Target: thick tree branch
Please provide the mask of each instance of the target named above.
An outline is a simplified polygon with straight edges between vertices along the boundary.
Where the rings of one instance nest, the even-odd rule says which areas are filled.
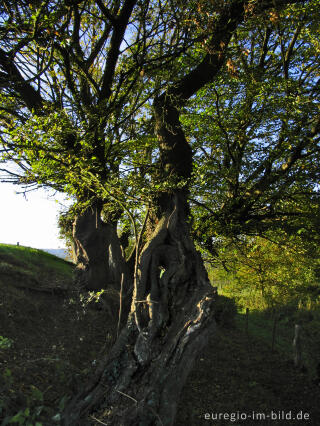
[[[6,53],[6,52],[0,49],[0,65],[6,74],[7,80],[10,86],[10,82],[16,92],[20,93],[19,94],[30,111],[34,110],[38,112],[42,109],[44,101],[39,93],[33,88],[31,84],[27,83],[16,66],[13,61]]]
[[[185,101],[195,94],[198,90],[211,81],[212,81],[220,70],[224,62],[227,47],[234,31],[242,20],[244,16],[244,0],[234,0],[229,5],[224,8],[217,21],[212,32],[213,36],[208,44],[209,53],[207,53],[202,61],[197,67],[184,77],[179,82],[169,89],[168,93],[163,94],[162,97],[170,97],[170,103],[174,99],[178,102]]]
[[[116,66],[120,52],[120,47],[123,40],[126,29],[132,12],[137,0],[126,0],[123,6],[117,19],[117,24],[114,28],[111,40],[110,48],[108,54],[106,62],[104,74],[102,78],[102,85],[99,97],[99,102],[109,98],[111,94],[111,87],[113,80]]]
[[[111,25],[107,25],[101,36],[92,50],[89,56],[85,62],[85,65],[87,69],[89,69],[91,65],[92,65],[99,54],[110,33],[111,29]]]

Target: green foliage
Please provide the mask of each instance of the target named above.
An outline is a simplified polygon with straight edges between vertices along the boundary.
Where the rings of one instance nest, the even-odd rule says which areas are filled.
[[[28,97],[13,80],[2,97],[5,107],[1,112],[2,159],[12,161],[21,165],[21,173],[8,175],[15,183],[46,185],[73,195],[79,200],[88,200],[106,185],[133,197],[145,186],[150,192],[150,163],[156,155],[151,114],[150,97],[156,95],[166,81],[176,75],[178,58],[184,55],[184,45],[192,45],[193,35],[184,30],[185,23],[191,14],[198,13],[193,6],[187,13],[176,4],[160,4],[152,2],[152,7],[138,1],[131,13],[130,23],[124,21],[124,30],[113,26],[111,16],[117,16],[120,6],[116,0],[107,5],[110,15],[95,2],[90,0],[85,6],[53,1],[33,5],[17,2],[14,15],[9,14],[7,8],[3,7],[3,17],[0,29],[3,36],[2,48],[5,53],[11,50],[15,52],[15,66],[27,78]],[[29,64],[26,72],[24,60]],[[178,24],[173,29],[172,22]]]
[[[32,412],[31,413],[29,408],[24,409],[26,410],[21,410],[8,421],[4,420],[4,425],[9,424],[16,424],[28,426],[41,426],[44,424],[43,423],[36,421],[35,421],[37,417],[41,412],[41,407],[37,407],[33,413]]]
[[[118,16],[120,6],[116,0],[108,3],[108,13],[92,0],[85,4],[53,1],[31,5],[18,1],[12,15],[2,6],[3,19],[0,29],[3,37],[1,47],[7,59],[2,58],[1,130],[2,160],[20,165],[20,171],[10,171],[8,179],[19,184],[49,186],[72,195],[81,209],[95,198],[103,200],[111,212],[126,211],[119,221],[128,222],[129,215],[136,220],[140,210],[163,195],[189,185],[193,220],[193,233],[201,248],[212,253],[218,236],[250,235],[284,227],[292,234],[305,226],[305,233],[318,238],[315,231],[319,225],[319,199],[317,186],[319,165],[318,114],[319,96],[318,73],[320,52],[318,39],[319,27],[319,0],[290,5],[286,8],[251,14],[253,5],[249,2],[245,22],[238,26],[229,44],[224,65],[212,83],[202,86],[186,104],[176,100],[184,133],[193,151],[193,174],[191,180],[184,180],[172,173],[168,176],[159,160],[162,143],[154,134],[154,111],[152,103],[162,91],[175,86],[210,53],[209,45],[216,23],[225,6],[225,2],[190,2],[182,8],[180,2],[137,2],[123,31],[113,24],[112,16]],[[62,233],[70,237],[73,212],[60,218]],[[13,79],[9,65],[26,78],[22,82]],[[27,95],[20,87],[26,87]]]
[[[12,348],[11,347],[13,343],[13,341],[12,339],[1,336],[0,337],[0,350]]]
[[[285,229],[290,233],[296,233],[303,225],[311,238],[318,238],[319,198],[318,178],[319,162],[318,116],[319,96],[318,74],[319,50],[318,36],[319,30],[319,1],[312,1],[305,4],[293,5],[284,10],[265,14],[249,21],[238,29],[232,41],[224,69],[213,83],[202,88],[185,109],[182,119],[191,144],[195,151],[192,190],[195,235],[200,234],[199,244],[210,251],[209,241],[221,236],[255,235],[270,229]]]
[[[228,245],[227,249],[221,248],[219,258],[216,263],[217,269],[211,269],[211,279],[222,285],[224,294],[235,298],[240,306],[258,310],[272,309],[293,303],[302,307],[308,305],[309,309],[317,305],[320,299],[319,280],[317,272],[319,265],[319,255],[317,246],[311,243],[307,246],[300,237],[291,237],[283,233],[282,235],[269,234],[270,239],[256,237],[247,238],[240,241],[235,241]]]
[[[1,424],[3,426],[10,424],[17,424],[25,426],[41,426],[44,424],[38,420],[44,408],[43,405],[43,394],[37,387],[32,385],[28,390],[26,394],[25,408],[22,408],[16,413],[14,415],[8,414],[10,403],[10,395],[13,396],[14,392],[12,388],[13,386],[13,380],[12,373],[10,369],[6,368],[2,374],[2,382],[6,392],[6,398],[0,402],[0,415],[3,414],[5,415]],[[1,388],[1,392],[5,391]]]
[[[24,426],[43,426],[43,423],[38,420],[44,408],[42,404],[43,402],[43,395],[41,391],[35,386],[31,386],[30,392],[28,392],[27,399],[27,407],[19,410],[15,415],[11,416],[6,416],[1,424],[4,426],[8,424],[16,424]],[[7,408],[3,405],[2,409],[4,412]]]

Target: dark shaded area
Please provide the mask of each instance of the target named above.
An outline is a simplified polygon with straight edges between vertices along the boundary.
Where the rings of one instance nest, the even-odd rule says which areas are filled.
[[[269,345],[259,339],[253,338],[248,342],[245,332],[236,328],[219,328],[216,337],[210,341],[200,356],[187,382],[182,394],[176,419],[175,426],[194,425],[238,425],[242,424],[248,426],[260,424],[278,426],[285,424],[296,425],[319,425],[320,409],[319,405],[320,389],[318,385],[312,381],[307,372],[295,369],[292,361],[277,350],[272,354]],[[282,411],[288,413],[292,410],[292,416],[301,411],[310,415],[310,421],[303,421],[271,420],[267,418],[263,421],[253,420],[248,419],[244,421],[238,420],[205,420],[205,413],[219,413],[245,413],[251,416],[253,412],[271,415],[271,411],[278,413]]]

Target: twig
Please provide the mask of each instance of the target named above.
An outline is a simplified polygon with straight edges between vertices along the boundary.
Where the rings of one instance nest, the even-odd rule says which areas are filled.
[[[124,396],[125,396],[130,399],[134,401],[136,403],[138,403],[138,401],[129,395],[122,392],[118,390],[115,391],[119,393]]]
[[[150,205],[149,203],[147,210],[145,218],[141,229],[138,238],[136,238],[136,251],[135,256],[134,277],[134,296],[135,296],[139,295],[138,288],[138,269],[139,253],[140,245],[141,241],[149,215],[150,209]],[[142,329],[140,325],[139,316],[136,305],[135,304],[135,309],[134,314],[136,325],[140,334],[143,335],[142,333]]]
[[[90,416],[90,417],[99,423],[103,425],[109,426],[107,424],[98,419],[93,415]]]
[[[122,273],[121,276],[121,282],[120,293],[119,310],[119,314],[117,330],[117,337],[118,339],[120,327],[121,325],[122,307],[123,291],[124,273]]]

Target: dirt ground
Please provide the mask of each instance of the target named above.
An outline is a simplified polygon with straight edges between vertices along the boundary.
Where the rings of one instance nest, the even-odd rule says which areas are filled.
[[[18,420],[15,424],[38,426],[60,424],[52,421],[52,417],[62,410],[67,396],[78,389],[92,370],[100,354],[108,350],[113,342],[116,326],[114,318],[94,302],[89,305],[79,299],[79,294],[71,291],[58,294],[15,288],[1,290],[0,335],[10,339],[10,345],[0,349],[0,390],[1,410],[0,419],[4,426],[14,414]],[[184,389],[177,413],[176,426],[218,425],[222,424],[239,425],[316,425],[320,424],[320,412],[319,403],[320,389],[308,376],[306,372],[297,371],[290,360],[286,359],[277,352],[273,353],[260,342],[252,341],[248,342],[243,332],[233,327],[220,327],[197,361]],[[310,420],[289,421],[278,417],[288,415],[308,413]],[[266,416],[265,420],[251,417],[262,413]],[[88,425],[100,424],[88,418]],[[278,420],[272,420],[270,416],[277,414]],[[247,420],[241,420],[240,416],[247,416]]]

